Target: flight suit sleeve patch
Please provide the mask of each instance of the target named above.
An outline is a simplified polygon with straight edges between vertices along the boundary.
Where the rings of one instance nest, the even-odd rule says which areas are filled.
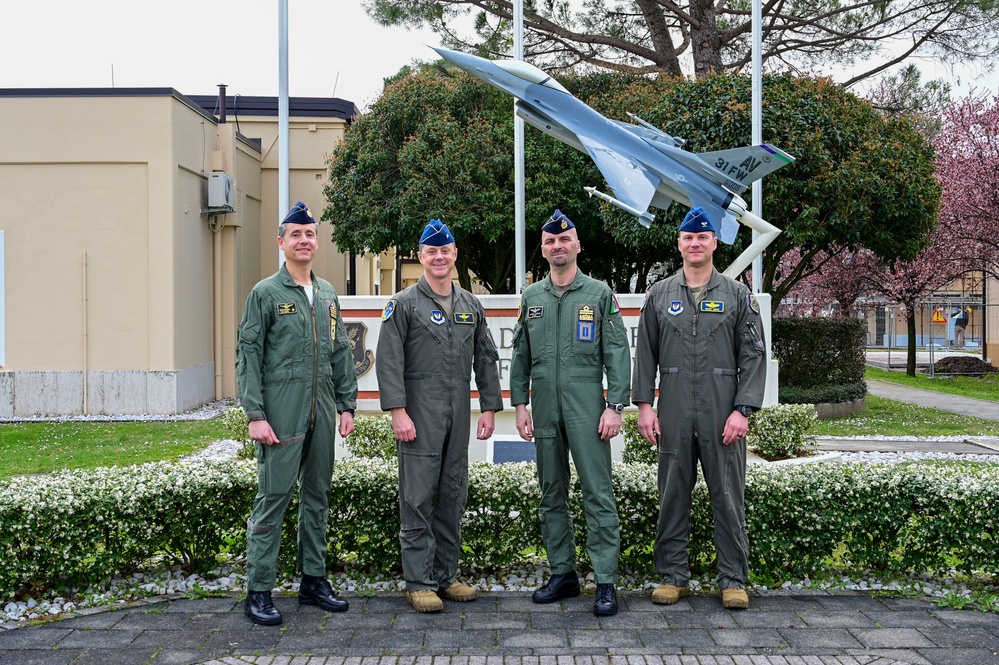
[[[620,308],[619,304],[615,295],[612,295],[610,309],[610,314],[615,314],[620,312]]]
[[[756,314],[760,314],[760,308],[759,303],[754,294],[750,293],[747,297],[747,301],[750,309]]]
[[[396,304],[396,300],[388,300],[383,310],[382,317],[381,321],[386,321],[390,319],[393,314],[395,310]]]

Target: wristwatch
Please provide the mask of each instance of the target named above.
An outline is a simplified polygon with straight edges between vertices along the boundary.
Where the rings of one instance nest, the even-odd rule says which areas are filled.
[[[620,415],[624,410],[626,406],[622,403],[606,402],[606,408],[611,410]]]
[[[752,415],[755,410],[753,407],[745,405],[735,405],[734,410],[738,412],[745,417],[748,418]]]
[[[355,409],[347,408],[349,409],[345,409],[341,412],[341,416],[344,413],[350,413],[353,417],[355,414]]]

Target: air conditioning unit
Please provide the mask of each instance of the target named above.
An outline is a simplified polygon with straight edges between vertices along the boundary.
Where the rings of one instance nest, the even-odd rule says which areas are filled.
[[[234,210],[235,196],[234,182],[232,176],[222,172],[210,172],[208,180],[208,207],[214,209],[224,209],[230,212]]]

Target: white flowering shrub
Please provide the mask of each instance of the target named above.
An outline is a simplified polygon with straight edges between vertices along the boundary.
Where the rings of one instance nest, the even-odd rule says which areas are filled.
[[[813,404],[776,404],[756,412],[751,416],[747,436],[747,445],[763,458],[771,461],[796,457],[806,455],[815,448],[815,437],[808,433],[817,420],[817,414]]]
[[[199,572],[214,566],[218,556],[234,546],[244,548],[239,539],[245,536],[245,519],[257,486],[254,466],[244,462],[198,460],[175,463],[155,463],[86,471],[67,471],[46,475],[14,478],[0,484],[0,535],[0,597],[8,597],[30,585],[43,584],[81,588],[116,573],[131,570],[154,555],[167,555]]]
[[[462,564],[473,564],[477,566],[502,566],[526,560],[525,553],[536,553],[543,549],[538,508],[541,496],[536,477],[536,465],[531,462],[496,464],[485,462],[475,462],[470,465],[468,501],[462,523]]]
[[[346,449],[355,457],[366,457],[390,460],[397,459],[396,442],[390,415],[380,415],[378,416],[355,416],[354,421],[354,430],[343,442]]]
[[[255,444],[250,441],[248,422],[246,415],[242,408],[237,406],[228,408],[221,414],[220,421],[228,435],[230,439],[243,443],[243,445],[237,453],[237,457],[241,459],[255,459],[256,455]]]
[[[656,447],[643,438],[638,429],[637,414],[633,413],[626,413],[622,420],[622,433],[624,440],[624,446],[622,456],[622,460],[626,463],[658,464],[658,453]]]
[[[808,433],[818,419],[813,404],[778,404],[758,411],[751,416],[747,436],[747,445],[763,458],[771,461],[808,455],[815,448],[815,437]],[[656,448],[642,437],[637,427],[637,414],[626,414],[621,425],[624,439],[623,462],[630,463],[658,464],[658,453]]]
[[[746,498],[751,573],[756,582],[766,583],[825,572],[834,556],[838,567],[902,574],[913,573],[999,575],[999,465],[982,463],[844,464],[825,463],[785,467],[752,464],[747,471]],[[77,589],[138,567],[152,557],[167,555],[191,569],[204,570],[245,551],[245,525],[257,487],[255,463],[243,461],[194,460],[16,478],[0,484],[0,598],[12,598],[25,589],[51,585]],[[543,550],[538,512],[539,492],[533,463],[470,465],[468,503],[463,522],[461,566],[507,566]],[[337,462],[331,487],[330,562],[341,560],[375,571],[394,572],[399,568],[398,476],[395,459],[353,458]],[[612,472],[622,534],[621,570],[653,574],[652,545],[659,510],[655,467],[647,464],[616,464]],[[711,504],[704,482],[698,482],[692,496],[690,550],[692,570],[705,573],[713,557]],[[282,528],[282,563],[289,571],[297,558],[295,535],[298,497],[294,497]],[[570,507],[584,571],[586,528],[578,478],[573,474]]]
[[[385,571],[394,570],[400,566],[398,537],[400,528],[398,482],[398,467],[395,459],[387,460],[374,457],[355,457],[336,462],[330,495],[331,511],[329,522],[329,543],[333,561],[340,559],[352,562],[359,566]],[[282,556],[285,552],[294,553],[298,549],[293,537],[282,544]],[[289,514],[297,510],[297,497],[294,508],[289,507]],[[285,556],[293,564],[297,557]],[[285,528],[285,536],[294,530]]]

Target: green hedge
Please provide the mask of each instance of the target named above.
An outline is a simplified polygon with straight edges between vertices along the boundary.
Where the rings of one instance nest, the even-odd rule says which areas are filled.
[[[787,404],[817,404],[850,402],[865,399],[867,392],[866,382],[862,382],[850,384],[829,384],[806,388],[791,386],[779,386],[779,393],[781,401]]]
[[[772,322],[772,353],[779,363],[779,402],[784,403],[807,403],[842,402],[860,399],[866,395],[865,370],[866,324],[863,319],[845,318],[775,318]]]
[[[747,472],[747,524],[751,542],[750,570],[754,580],[765,583],[828,571],[831,561],[850,570],[873,569],[887,573],[999,573],[999,464],[918,464],[894,465],[822,463],[796,466],[752,465]],[[245,549],[245,524],[256,489],[255,463],[198,460],[177,464],[163,463],[12,479],[0,485],[0,597],[10,598],[27,589],[55,587],[80,589],[145,565],[152,556],[171,556],[193,569],[207,570],[221,559],[242,555]],[[471,464],[469,500],[464,520],[462,566],[502,566],[519,562],[542,550],[537,508],[539,498],[533,463],[494,465],[480,462]],[[351,458],[337,463],[333,484],[330,530],[331,563],[342,559],[356,566],[384,572],[398,571],[398,499],[395,461]],[[614,481],[622,532],[621,570],[653,575],[652,542],[658,510],[655,465],[615,464]],[[692,568],[703,573],[713,557],[711,506],[704,484],[695,487],[690,545]],[[571,506],[579,544],[587,542],[578,478],[573,478]],[[293,503],[284,523],[283,562],[295,562],[294,524],[297,506]],[[586,570],[585,548],[581,547],[581,569]]]
[[[808,434],[818,418],[813,404],[776,404],[754,413],[750,418],[747,436],[747,445],[764,459],[771,461],[807,455],[815,448],[815,436]],[[658,464],[658,453],[655,447],[642,437],[637,427],[637,414],[629,413],[624,416],[622,423],[624,442],[622,460],[626,463]]]

